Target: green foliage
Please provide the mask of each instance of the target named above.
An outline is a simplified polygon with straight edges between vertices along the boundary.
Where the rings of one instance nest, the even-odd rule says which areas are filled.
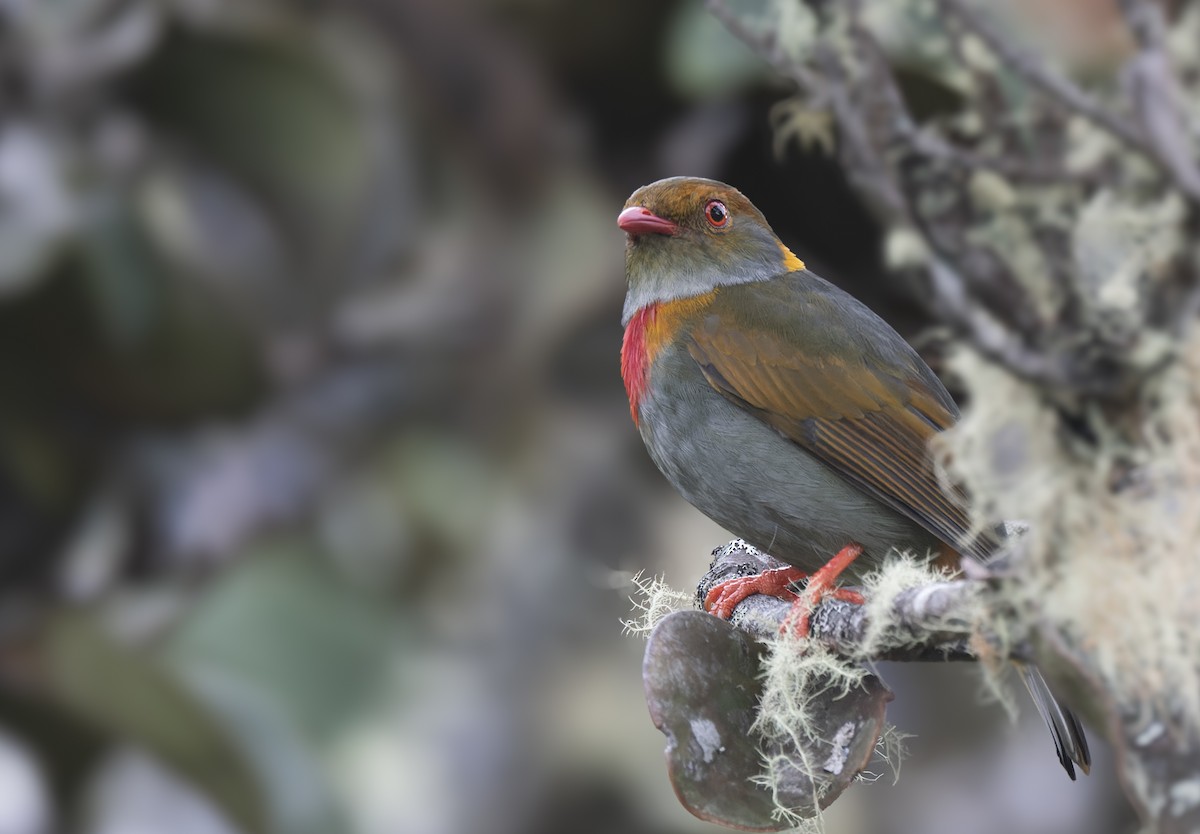
[[[275,710],[305,736],[319,742],[331,740],[347,721],[369,708],[384,679],[388,650],[389,619],[381,608],[351,591],[317,555],[303,547],[281,545],[245,553],[245,562],[231,571],[190,611],[171,636],[169,653],[173,661],[197,677],[214,676],[229,679],[275,703]]]
[[[232,821],[250,834],[270,831],[257,777],[228,728],[169,671],[154,658],[116,639],[100,619],[83,613],[62,612],[47,624],[35,650],[41,668],[39,687],[53,701],[106,736],[137,744],[204,791]]]
[[[691,98],[707,100],[729,95],[760,81],[764,74],[761,60],[708,13],[701,2],[688,2],[678,6],[672,21],[665,54],[666,69],[672,86],[682,94]]]
[[[373,709],[387,677],[395,619],[340,581],[334,560],[311,545],[242,549],[242,539],[301,507],[284,489],[249,489],[274,477],[311,503],[318,486],[295,472],[327,476],[365,436],[355,425],[379,419],[371,404],[298,397],[287,385],[308,374],[339,298],[411,241],[403,229],[405,124],[382,42],[341,15],[320,19],[287,3],[211,4],[207,13],[180,3],[11,3],[0,14],[6,60],[5,125],[0,134],[0,497],[0,612],[15,627],[1,637],[5,659],[21,633],[39,634],[26,648],[34,673],[19,695],[105,748],[136,745],[216,806],[233,827],[244,832],[335,832],[347,825],[322,758],[349,725]],[[75,778],[102,784],[106,757],[77,755],[51,735],[33,734],[50,773],[71,773],[70,790],[54,796],[63,817],[86,818],[95,808],[76,807]],[[246,441],[245,469],[212,458],[216,422],[281,451],[274,455]],[[206,573],[195,542],[220,543],[220,557],[242,566],[185,591],[177,581]],[[375,487],[395,513],[397,485]],[[0,687],[13,686],[10,661],[0,661]],[[21,731],[23,706],[0,716]],[[205,504],[241,489],[223,508]],[[90,597],[65,606],[71,593]]]

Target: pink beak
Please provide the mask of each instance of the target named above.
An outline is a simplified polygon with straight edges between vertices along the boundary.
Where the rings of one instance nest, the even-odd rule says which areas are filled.
[[[646,208],[638,206],[634,206],[623,209],[618,217],[618,224],[619,228],[631,235],[657,234],[662,235],[673,235],[677,230],[677,224],[664,218],[659,217]]]

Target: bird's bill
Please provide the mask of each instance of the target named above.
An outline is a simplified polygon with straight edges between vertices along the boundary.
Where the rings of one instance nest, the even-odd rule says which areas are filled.
[[[632,206],[624,209],[619,215],[617,222],[619,228],[631,235],[657,234],[662,235],[673,235],[677,230],[677,224],[671,221],[656,215],[647,208],[639,206]]]

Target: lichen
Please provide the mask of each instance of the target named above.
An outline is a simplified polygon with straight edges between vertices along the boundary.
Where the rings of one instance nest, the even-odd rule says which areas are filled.
[[[1038,390],[965,350],[953,362],[958,376],[969,384],[973,403],[961,422],[940,441],[949,468],[969,489],[979,525],[1005,517],[1028,521],[1019,572],[1004,585],[1004,594],[1018,615],[1016,628],[1050,629],[1087,657],[1087,664],[1117,704],[1146,704],[1195,730],[1200,727],[1200,631],[1190,627],[1200,613],[1195,547],[1200,534],[1200,344],[1195,334],[1179,348],[1175,364],[1144,387],[1135,419],[1116,422],[1094,408],[1084,411],[1087,438],[1062,426],[1056,410]]]
[[[891,773],[893,785],[899,782],[901,767],[906,754],[905,740],[913,736],[900,730],[893,725],[887,724],[876,743],[875,754],[875,759],[883,763]],[[883,774],[865,770],[859,773],[859,779],[866,782],[876,782]]]
[[[867,628],[861,649],[861,658],[867,660],[878,655],[886,648],[896,647],[898,643],[891,612],[896,599],[903,592],[950,578],[948,573],[931,567],[928,561],[906,552],[894,552],[878,568],[863,578],[863,592],[867,608],[866,614]]]
[[[649,577],[640,572],[632,576],[631,581],[635,589],[635,594],[629,598],[633,606],[630,618],[621,621],[625,633],[646,638],[663,618],[675,611],[691,608],[693,603],[693,596],[673,588],[661,576]]]
[[[800,816],[780,799],[787,785],[796,783],[798,774],[803,781],[813,785],[812,808],[820,808],[823,797],[819,794],[823,767],[832,749],[832,740],[823,737],[815,708],[823,700],[843,697],[860,685],[868,672],[862,665],[834,654],[821,645],[793,635],[790,630],[786,630],[771,642],[763,664],[764,686],[755,730],[763,736],[765,749],[784,749],[786,753],[764,756],[764,773],[755,780],[773,792],[776,804],[775,818],[806,831],[822,831],[821,814],[808,818]]]

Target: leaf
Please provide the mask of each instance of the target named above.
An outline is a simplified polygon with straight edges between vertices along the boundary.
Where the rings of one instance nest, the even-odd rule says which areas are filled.
[[[155,657],[117,641],[92,614],[77,611],[58,614],[48,624],[37,646],[44,686],[55,701],[82,720],[114,738],[138,744],[207,795],[237,826],[252,834],[269,832],[257,778],[224,727]]]
[[[385,676],[394,623],[380,606],[356,593],[304,546],[282,544],[245,553],[238,565],[198,603],[173,636],[170,648],[172,659],[192,672],[235,680],[240,686],[258,693],[311,740],[331,741],[346,722],[356,719],[378,693]]]
[[[177,30],[131,81],[132,98],[154,125],[185,138],[191,151],[228,171],[242,185],[265,195],[291,224],[296,244],[304,248],[353,228],[364,193],[370,188],[375,153],[364,114],[343,70],[316,38],[309,37],[301,28],[282,26],[272,31],[231,33]]]
[[[674,88],[686,96],[699,100],[710,100],[723,94],[731,94],[760,81],[766,75],[766,65],[753,51],[729,32],[699,4],[687,3],[679,6],[670,26],[665,52],[667,74]],[[741,15],[763,25],[774,23],[773,15],[767,14],[760,21],[752,12]]]
[[[25,289],[45,273],[74,230],[76,219],[57,144],[46,131],[19,122],[9,125],[0,135],[0,298]]]
[[[291,716],[251,681],[244,680],[231,671],[210,665],[178,665],[184,679],[236,735],[246,758],[257,774],[275,834],[347,834],[348,825],[323,763]]]
[[[78,264],[102,344],[79,359],[79,372],[93,395],[120,411],[132,410],[163,419],[192,416],[198,413],[241,408],[256,395],[262,378],[255,336],[213,289],[170,267],[146,226],[146,218],[128,200],[101,201],[87,233],[82,236]]]
[[[745,831],[777,831],[793,827],[795,819],[813,817],[841,794],[868,763],[884,725],[884,709],[892,694],[873,675],[843,697],[833,690],[812,697],[809,730],[818,741],[805,751],[765,742],[754,728],[762,690],[761,667],[765,646],[724,621],[700,611],[681,611],[664,618],[649,637],[643,665],[643,680],[652,721],[667,737],[668,772],[673,786],[685,809],[702,819]],[[766,757],[785,757],[792,765],[774,793],[762,784]]]

